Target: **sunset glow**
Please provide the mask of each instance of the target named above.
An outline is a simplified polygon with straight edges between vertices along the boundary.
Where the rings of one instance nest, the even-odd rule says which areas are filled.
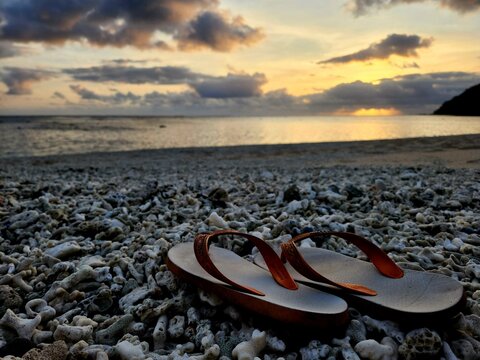
[[[366,108],[362,108],[358,110],[357,110],[352,113],[352,115],[357,116],[387,116],[400,115],[401,113],[397,109],[391,108],[372,108],[364,109]]]
[[[480,32],[480,6],[478,2],[449,1],[444,7],[433,1],[398,1],[386,8],[381,1],[346,0],[304,1],[296,5],[287,0],[237,1],[230,0],[150,1],[149,6],[129,0],[119,7],[113,0],[93,0],[76,5],[65,0],[35,1],[4,0],[0,4],[0,98],[1,114],[106,114],[171,115],[303,115],[334,114],[367,116],[430,113],[446,100],[480,81],[480,43],[476,37]]]

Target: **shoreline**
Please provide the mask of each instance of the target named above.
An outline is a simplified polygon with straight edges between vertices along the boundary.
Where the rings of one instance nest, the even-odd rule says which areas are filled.
[[[0,165],[12,167],[78,166],[112,167],[145,166],[154,164],[179,167],[200,164],[207,166],[219,165],[284,167],[293,168],[306,166],[310,167],[343,165],[348,166],[380,166],[385,165],[408,166],[432,165],[453,168],[480,168],[480,133],[471,135],[461,135],[361,141],[263,145],[250,145],[219,147],[201,147],[136,150],[119,152],[106,152],[58,155],[0,158]]]

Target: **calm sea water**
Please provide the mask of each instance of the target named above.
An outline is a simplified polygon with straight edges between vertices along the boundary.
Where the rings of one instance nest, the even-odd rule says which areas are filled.
[[[36,156],[60,154],[147,149],[258,144],[277,144],[366,140],[452,135],[480,133],[480,117],[408,116],[378,117],[356,117],[323,116],[319,117],[269,117],[247,118],[163,118],[117,117],[0,117],[0,157]]]

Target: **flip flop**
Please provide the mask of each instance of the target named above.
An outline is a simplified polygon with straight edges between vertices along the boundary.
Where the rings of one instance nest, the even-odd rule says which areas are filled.
[[[167,256],[167,265],[172,273],[202,289],[212,292],[231,303],[282,322],[324,329],[345,325],[348,319],[346,301],[334,295],[318,291],[307,286],[296,284],[275,252],[267,243],[257,237],[231,230],[222,230],[211,233],[197,235],[193,243],[180,243],[170,249]],[[244,259],[231,251],[213,246],[209,247],[211,241],[223,235],[235,235],[245,238],[253,243],[258,249],[265,260],[264,264],[267,271]]]
[[[367,311],[396,318],[407,321],[412,320],[425,320],[434,322],[456,314],[465,303],[464,289],[460,282],[441,274],[404,269],[395,264],[381,249],[371,242],[356,234],[345,232],[313,232],[299,235],[281,245],[281,256],[286,265],[288,271],[296,281],[326,291],[339,295],[347,299],[349,303]],[[371,262],[367,262],[328,250],[320,248],[300,248],[295,245],[302,240],[309,238],[324,238],[331,235],[342,238],[352,243],[365,253]],[[265,262],[258,254],[254,259],[255,263],[265,269]]]

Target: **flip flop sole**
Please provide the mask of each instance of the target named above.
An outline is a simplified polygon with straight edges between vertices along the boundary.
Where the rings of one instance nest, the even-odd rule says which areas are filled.
[[[332,294],[324,293],[301,284],[297,290],[289,290],[278,285],[268,272],[258,267],[230,251],[212,246],[209,251],[211,258],[218,268],[229,278],[236,282],[250,286],[263,292],[264,296],[254,295],[235,290],[231,286],[220,281],[211,276],[200,266],[195,257],[192,243],[182,243],[171,248],[168,253],[167,266],[173,273],[200,288],[212,292],[231,303],[268,317],[284,322],[323,329],[345,325],[348,320],[347,305],[344,300]]]
[[[348,299],[349,304],[359,305],[372,312],[379,312],[401,318],[404,317],[416,319],[424,318],[432,320],[438,316],[455,315],[464,303],[464,290],[460,282],[441,274],[404,269],[404,277],[398,279],[394,279],[383,276],[371,263],[321,248],[298,248],[300,252],[308,264],[320,274],[336,282],[347,282],[360,284],[377,291],[377,296],[358,295],[324,284],[312,281],[303,276],[293,269],[288,263],[284,265],[295,280],[304,284],[334,293]],[[256,256],[254,262],[262,268],[266,266],[261,256]]]

